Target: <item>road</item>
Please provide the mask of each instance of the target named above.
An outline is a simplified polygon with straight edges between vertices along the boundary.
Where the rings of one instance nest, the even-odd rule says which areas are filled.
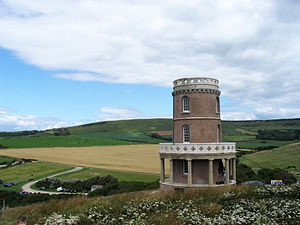
[[[31,189],[31,186],[38,182],[39,181],[46,178],[49,178],[57,176],[64,174],[70,173],[78,171],[82,169],[82,167],[75,167],[74,169],[66,171],[56,174],[43,178],[40,179],[35,181],[30,182],[22,186],[22,191],[28,192],[31,193],[39,193],[52,195],[65,194],[71,194],[68,192],[54,192],[38,190]]]

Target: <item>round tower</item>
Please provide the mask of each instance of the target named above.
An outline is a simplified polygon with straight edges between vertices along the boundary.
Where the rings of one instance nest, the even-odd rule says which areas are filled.
[[[161,175],[160,185],[162,189],[177,189],[196,188],[216,186],[232,185],[236,183],[236,152],[235,143],[229,143],[221,142],[220,98],[219,82],[217,79],[201,77],[196,77],[192,78],[184,78],[178,79],[173,82],[173,143],[160,143]],[[170,166],[169,179],[165,175],[165,161],[167,158],[170,162]]]
[[[220,93],[218,84],[218,80],[210,78],[184,78],[173,81],[174,86],[173,97],[173,143],[215,143],[221,141],[220,101],[219,99]]]

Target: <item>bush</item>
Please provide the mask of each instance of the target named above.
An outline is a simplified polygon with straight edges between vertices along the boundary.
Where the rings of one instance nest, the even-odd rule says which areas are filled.
[[[286,170],[279,168],[271,169],[267,168],[263,168],[259,170],[257,174],[260,180],[266,183],[270,184],[271,180],[283,180],[283,183],[286,184],[291,184],[296,182],[296,178]]]
[[[238,183],[242,183],[246,181],[252,180],[256,180],[258,179],[256,174],[255,173],[251,168],[252,167],[247,166],[246,164],[242,164],[238,163],[237,166],[237,181]]]
[[[7,147],[5,146],[0,144],[0,149],[7,149]]]
[[[39,187],[44,187],[48,189],[55,189],[59,187],[64,187],[64,188],[78,191],[82,192],[86,192],[90,191],[91,186],[94,185],[100,185],[113,184],[118,183],[118,179],[110,175],[106,175],[108,176],[103,176],[101,177],[99,176],[92,178],[84,180],[70,179],[72,180],[65,180],[58,178],[47,178],[40,181],[36,183],[36,185],[39,189]]]
[[[282,140],[286,141],[291,140],[295,140],[300,139],[300,130],[257,130],[258,134],[256,137],[256,139],[265,140]]]
[[[6,200],[5,201],[6,206],[13,207],[27,205],[33,204],[34,203],[47,201],[51,199],[67,199],[71,197],[75,197],[72,195],[58,195],[38,194],[29,194],[23,195],[19,193],[11,191],[6,191],[0,190],[0,199],[2,204],[2,200]]]
[[[98,189],[94,191],[89,193],[90,198],[91,197],[96,196],[103,196],[117,194],[125,193],[130,192],[138,191],[155,189],[159,188],[159,180],[152,182],[142,182],[126,181],[122,181],[118,183],[110,184],[106,184],[102,189]]]

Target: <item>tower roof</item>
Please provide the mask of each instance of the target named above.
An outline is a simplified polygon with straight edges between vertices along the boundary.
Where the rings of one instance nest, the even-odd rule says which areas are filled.
[[[182,78],[178,79],[173,82],[173,87],[174,91],[188,90],[186,89],[193,90],[201,89],[203,90],[207,89],[211,90],[215,90],[219,92],[219,82],[218,80],[214,78],[200,77],[193,77],[189,78]]]

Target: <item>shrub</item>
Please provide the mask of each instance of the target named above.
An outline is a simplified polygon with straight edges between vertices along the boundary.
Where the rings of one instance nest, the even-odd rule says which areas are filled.
[[[251,180],[257,180],[257,176],[253,170],[252,171],[251,167],[247,166],[246,164],[242,164],[238,163],[237,166],[237,182],[240,183]]]
[[[103,196],[117,194],[131,192],[145,190],[157,189],[159,186],[159,180],[152,182],[140,182],[126,181],[122,181],[118,183],[114,183],[106,184],[102,189],[98,189],[94,191],[89,193],[90,198],[91,197],[96,196]]]
[[[263,168],[259,170],[257,174],[258,175],[258,179],[266,183],[270,183],[272,179],[273,180],[283,180],[283,183],[286,184],[291,184],[296,182],[296,178],[286,170],[279,168],[271,169],[267,168]]]
[[[108,176],[103,176],[101,177],[99,176],[84,180],[70,179],[72,180],[65,180],[58,178],[47,178],[40,181],[36,183],[37,188],[38,187],[44,187],[48,189],[55,189],[59,187],[64,187],[64,188],[78,191],[82,192],[86,192],[90,191],[91,186],[94,185],[100,185],[113,184],[118,183],[118,179],[110,175],[106,175]]]
[[[7,147],[5,146],[0,144],[0,149],[7,149]]]

